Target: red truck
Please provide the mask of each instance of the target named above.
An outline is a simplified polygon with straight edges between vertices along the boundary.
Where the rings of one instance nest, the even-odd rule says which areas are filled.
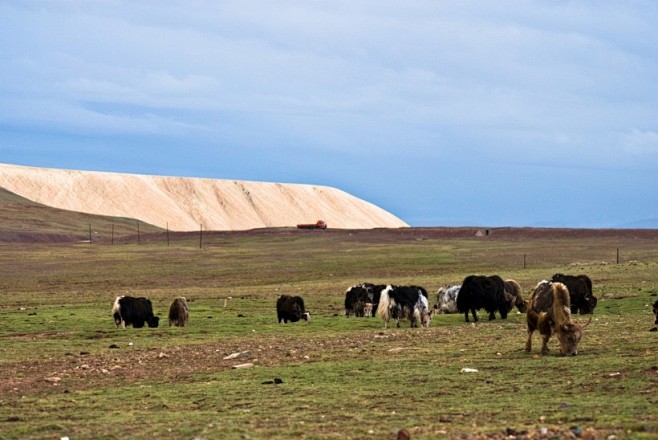
[[[298,223],[297,228],[302,229],[326,229],[327,227],[327,223],[323,220],[319,220],[315,223],[311,224],[299,224]]]

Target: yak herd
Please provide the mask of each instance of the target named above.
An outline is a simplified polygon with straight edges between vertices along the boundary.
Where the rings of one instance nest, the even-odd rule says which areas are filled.
[[[576,355],[583,330],[592,320],[583,325],[576,323],[571,319],[573,314],[593,314],[598,299],[592,294],[592,281],[588,276],[555,274],[550,281],[544,279],[534,287],[527,300],[524,300],[521,286],[514,280],[504,280],[498,275],[487,276],[477,275],[467,276],[461,284],[438,288],[436,304],[430,309],[428,293],[425,288],[415,285],[404,286],[364,283],[346,288],[344,304],[345,316],[368,317],[380,316],[386,328],[392,318],[400,327],[400,320],[409,320],[411,327],[428,327],[433,314],[463,313],[465,321],[469,323],[469,313],[473,320],[478,321],[477,311],[483,309],[487,312],[489,321],[495,319],[497,312],[503,320],[514,307],[527,316],[527,334],[526,351],[531,351],[533,333],[538,330],[542,340],[541,354],[548,353],[548,340],[554,334],[559,341],[561,355]],[[146,324],[150,327],[159,327],[159,318],[154,315],[151,301],[143,297],[120,296],[115,299],[112,312],[116,326],[141,328]],[[310,321],[310,313],[306,311],[303,297],[283,295],[277,299],[276,306],[278,322]],[[170,325],[183,327],[188,324],[189,314],[187,300],[183,297],[177,297],[171,302],[168,315]],[[658,325],[658,300],[653,305],[653,311]]]

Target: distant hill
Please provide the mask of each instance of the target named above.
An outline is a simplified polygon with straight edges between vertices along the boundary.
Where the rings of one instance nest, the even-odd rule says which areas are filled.
[[[658,229],[658,218],[653,218],[649,219],[643,219],[625,223],[618,226],[619,228],[638,229]]]
[[[356,229],[408,227],[406,223],[381,208],[338,189],[324,186],[157,176],[51,169],[0,164],[0,187],[25,199],[43,205],[74,212],[128,219],[138,219],[143,222],[174,231],[194,231],[202,227],[207,230],[244,230],[267,227],[289,227],[301,223],[313,223],[319,219],[325,220],[330,228]]]
[[[113,229],[116,237],[137,236],[139,227],[139,233],[146,233],[161,232],[163,229],[141,222],[138,227],[136,219],[92,215],[49,207],[26,199],[4,189],[0,188],[0,242],[55,242],[88,241],[91,233],[91,241],[100,236],[106,239],[112,236]]]

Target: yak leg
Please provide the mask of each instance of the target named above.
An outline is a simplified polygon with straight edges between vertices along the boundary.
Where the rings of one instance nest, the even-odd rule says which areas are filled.
[[[474,308],[472,308],[471,311],[474,321],[474,322],[478,322],[478,318],[477,316],[476,309]]]
[[[550,338],[551,335],[549,334],[542,334],[542,345],[541,354],[544,355],[548,354],[549,350],[548,346],[548,342]]]
[[[530,352],[532,347],[532,335],[534,331],[534,329],[531,329],[529,326],[527,333],[527,339],[525,349],[526,352]]]
[[[493,311],[489,313],[489,320],[494,320],[496,319],[495,315],[495,311],[494,313]]]
[[[469,322],[469,313],[468,308],[465,312],[465,322]]]

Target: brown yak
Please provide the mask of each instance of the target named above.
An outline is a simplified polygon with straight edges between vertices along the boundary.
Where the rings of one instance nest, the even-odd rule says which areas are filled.
[[[520,313],[525,313],[527,310],[527,302],[523,300],[522,293],[522,289],[518,282],[512,279],[508,279],[504,281],[504,298],[508,305],[508,312],[512,310],[515,305]]]
[[[169,326],[173,325],[183,327],[187,324],[189,316],[188,305],[185,297],[176,297],[172,302],[169,309]]]
[[[557,282],[550,282],[544,280],[534,288],[530,296],[527,312],[527,334],[526,351],[531,352],[531,338],[534,331],[538,329],[542,339],[541,355],[548,354],[548,341],[554,332],[559,340],[561,355],[577,355],[577,346],[582,336],[582,331],[589,323],[582,326],[572,321],[571,315],[569,291],[564,284]]]

